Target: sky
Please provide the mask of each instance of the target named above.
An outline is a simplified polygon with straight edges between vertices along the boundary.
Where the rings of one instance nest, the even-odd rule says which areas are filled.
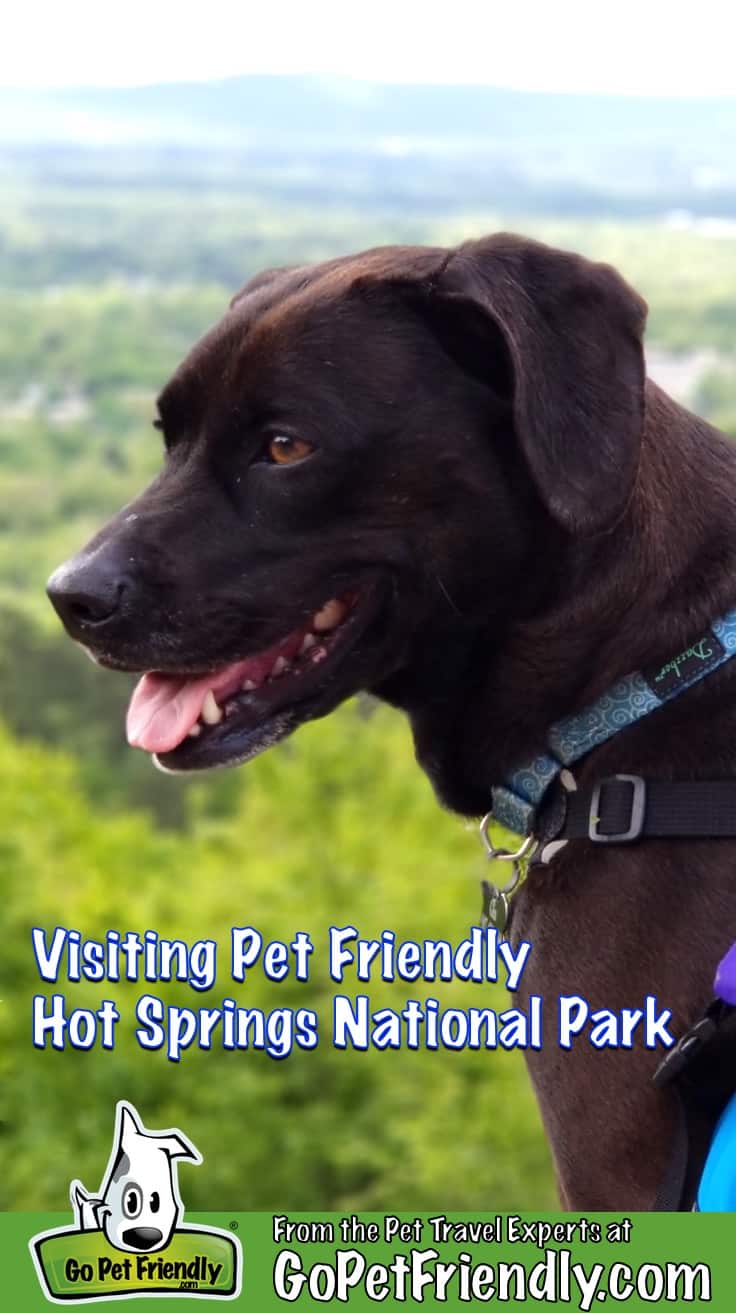
[[[161,0],[13,0],[4,7],[0,57],[0,85],[47,87],[70,85],[135,85],[162,81],[197,80],[249,73],[317,73],[388,81],[473,82],[532,90],[602,91],[627,94],[736,95],[736,18],[732,0],[550,0],[376,0]]]

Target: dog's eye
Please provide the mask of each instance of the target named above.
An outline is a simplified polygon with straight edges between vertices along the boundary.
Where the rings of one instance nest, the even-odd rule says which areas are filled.
[[[156,1213],[158,1212],[160,1205],[160,1197],[158,1192],[154,1191],[151,1196],[149,1203],[151,1212]]]
[[[267,458],[270,463],[283,465],[296,463],[303,460],[313,452],[313,446],[305,440],[287,435],[279,434],[270,439],[266,451]]]
[[[128,1218],[135,1218],[141,1211],[143,1200],[141,1191],[137,1184],[131,1183],[125,1187],[122,1199],[122,1207],[124,1215]]]

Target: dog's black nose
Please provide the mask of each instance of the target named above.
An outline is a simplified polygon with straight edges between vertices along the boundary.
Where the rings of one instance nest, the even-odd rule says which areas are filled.
[[[148,1227],[133,1227],[125,1230],[122,1234],[122,1238],[125,1244],[140,1250],[149,1250],[155,1246],[160,1244],[163,1239],[163,1234],[159,1229]]]
[[[99,628],[111,620],[117,613],[128,584],[114,560],[94,556],[87,558],[74,558],[58,568],[47,582],[47,594],[68,631],[74,636],[94,628]]]

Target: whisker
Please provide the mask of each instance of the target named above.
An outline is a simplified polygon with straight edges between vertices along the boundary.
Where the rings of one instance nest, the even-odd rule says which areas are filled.
[[[447,588],[443,582],[439,574],[435,574],[435,578],[438,585],[444,596],[456,614],[461,615],[462,613],[453,600]]]

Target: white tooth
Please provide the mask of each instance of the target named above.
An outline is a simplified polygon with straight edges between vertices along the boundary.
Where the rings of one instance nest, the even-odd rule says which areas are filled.
[[[274,663],[271,673],[271,678],[277,678],[289,668],[289,663],[283,655],[279,655]]]
[[[242,690],[247,692],[255,690],[257,686],[254,681],[247,679],[242,683]]]
[[[312,625],[317,632],[324,632],[335,628],[342,620],[346,611],[344,604],[337,599],[332,598],[313,616]]]
[[[223,718],[223,713],[216,701],[212,689],[209,689],[203,703],[201,717],[204,722],[209,725],[215,725],[220,723]]]
[[[201,732],[201,727],[199,723],[195,723],[192,727],[188,732],[188,736],[194,738],[198,737]]]
[[[299,655],[303,655],[316,645],[317,640],[314,634],[309,631],[304,637],[299,651]]]

